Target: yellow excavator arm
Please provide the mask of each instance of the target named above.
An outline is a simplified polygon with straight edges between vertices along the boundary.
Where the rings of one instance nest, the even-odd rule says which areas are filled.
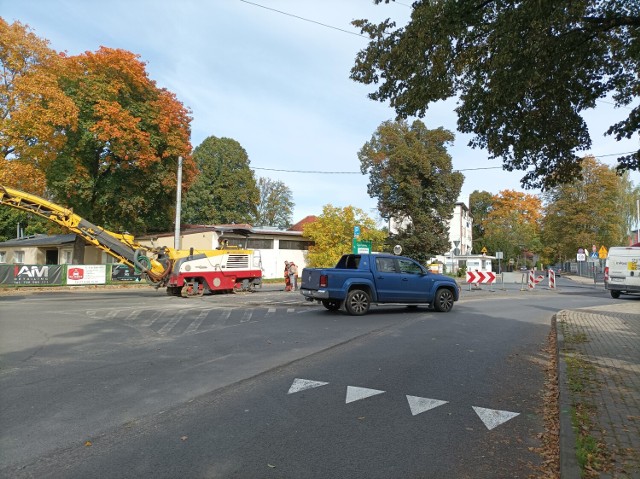
[[[93,224],[76,214],[70,209],[63,207],[37,196],[1,185],[0,186],[0,204],[25,211],[39,216],[55,223],[84,239],[87,243],[93,245],[122,262],[132,267],[137,267],[143,271],[153,283],[159,283],[170,274],[175,255],[170,250],[164,249],[155,250],[136,243],[132,235],[115,233]],[[152,257],[145,256],[148,252]]]

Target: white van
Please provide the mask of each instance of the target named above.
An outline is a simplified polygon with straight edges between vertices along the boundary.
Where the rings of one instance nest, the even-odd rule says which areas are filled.
[[[609,290],[612,298],[619,298],[620,294],[631,294],[636,293],[640,294],[640,247],[611,247],[609,250],[605,268],[605,288]]]

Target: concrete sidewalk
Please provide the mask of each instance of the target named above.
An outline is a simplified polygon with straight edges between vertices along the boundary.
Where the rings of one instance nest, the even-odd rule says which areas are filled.
[[[557,324],[559,357],[561,478],[579,479],[581,475],[580,462],[584,463],[584,457],[588,456],[588,468],[583,468],[581,477],[616,478],[629,478],[640,479],[640,298],[630,296],[616,304],[575,310],[566,310],[557,314]],[[579,410],[581,428],[577,434],[571,423]],[[583,445],[577,445],[578,438],[584,441]]]

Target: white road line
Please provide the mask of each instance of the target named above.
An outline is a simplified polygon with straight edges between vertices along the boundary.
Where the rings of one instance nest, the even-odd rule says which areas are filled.
[[[165,336],[177,325],[179,321],[183,318],[187,311],[179,311],[163,326],[158,330],[158,334]]]
[[[150,317],[144,320],[141,324],[142,327],[149,327],[158,319],[162,316],[163,312],[164,311],[155,311]]]
[[[204,320],[207,316],[210,310],[204,310],[199,313],[199,314],[191,323],[186,329],[184,334],[189,334],[197,331],[200,326]]]
[[[240,322],[242,323],[250,321],[252,317],[253,313],[253,311],[251,310],[246,310],[244,313],[242,318]]]
[[[125,321],[131,321],[137,319],[140,314],[143,311],[141,310],[135,310],[129,313],[129,314],[125,319]]]
[[[370,397],[376,395],[384,393],[385,391],[378,390],[358,387],[348,386],[346,396],[346,403],[349,403]]]
[[[520,413],[505,411],[489,409],[478,407],[473,406],[474,410],[488,429],[491,430],[500,425],[519,415]]]
[[[229,318],[232,311],[231,309],[225,309],[220,316],[221,321],[225,321]]]
[[[504,423],[520,415],[520,413],[485,408],[472,406],[473,409],[489,431]],[[427,398],[415,396],[406,395],[407,400],[412,414],[414,416],[448,403],[448,401]],[[346,404],[384,393],[385,391],[361,387],[347,386],[346,399]],[[289,389],[288,394],[293,394],[302,391],[330,384],[326,382],[295,378]]]
[[[412,415],[415,416],[421,413],[435,408],[442,405],[447,404],[447,401],[426,398],[407,395],[406,397],[409,404]]]
[[[301,391],[319,387],[329,384],[328,382],[317,381],[295,378],[287,394],[293,394]]]

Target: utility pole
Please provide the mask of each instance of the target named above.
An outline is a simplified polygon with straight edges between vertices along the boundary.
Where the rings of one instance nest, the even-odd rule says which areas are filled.
[[[181,197],[182,175],[182,165],[183,159],[180,155],[178,158],[177,185],[176,200],[175,227],[174,240],[174,248],[178,251],[180,248],[180,234],[181,212]]]

